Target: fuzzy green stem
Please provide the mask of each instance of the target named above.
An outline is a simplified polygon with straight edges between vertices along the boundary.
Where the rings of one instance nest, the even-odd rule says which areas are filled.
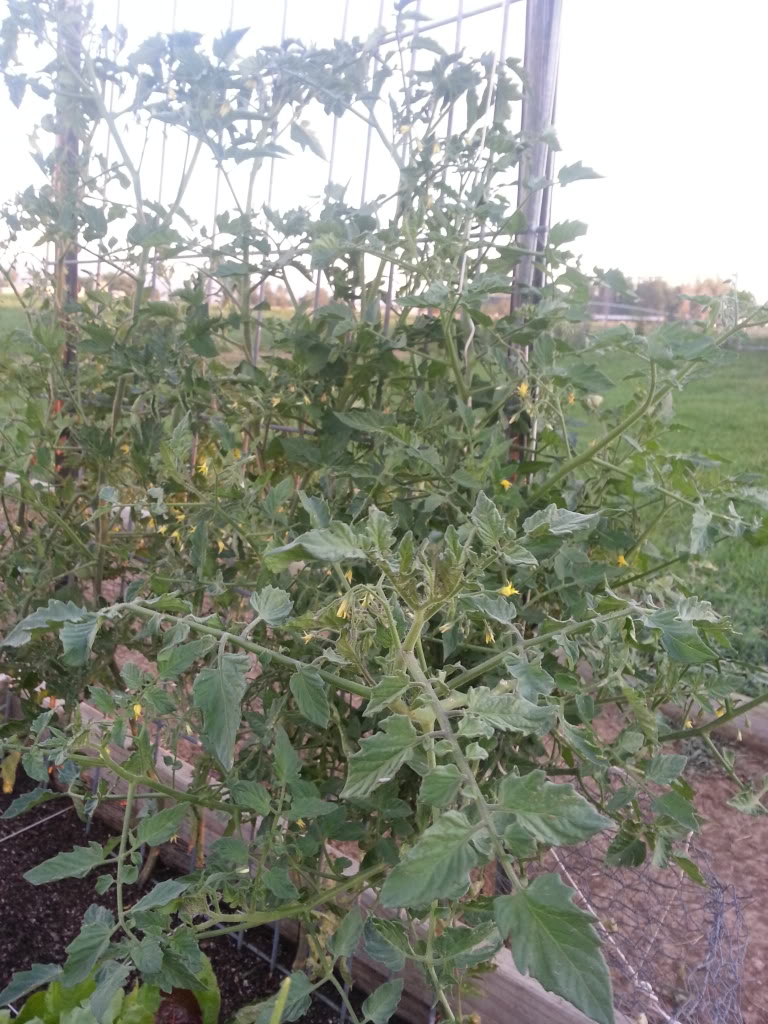
[[[136,788],[136,783],[131,782],[128,787],[117,860],[116,885],[116,906],[118,922],[128,936],[133,937],[133,933],[125,918],[123,893],[124,881],[125,859],[126,854]]]
[[[189,626],[192,631],[212,636],[229,644],[246,650],[259,656],[267,655],[274,661],[295,669],[307,668],[307,664],[299,660],[251,641],[239,635],[188,618],[184,618],[155,610],[141,605],[127,604],[121,606],[128,612],[148,620],[157,616],[169,622],[178,623],[182,622]],[[316,672],[329,684],[346,692],[363,697],[370,697],[371,687],[345,679],[335,674],[313,666]]]

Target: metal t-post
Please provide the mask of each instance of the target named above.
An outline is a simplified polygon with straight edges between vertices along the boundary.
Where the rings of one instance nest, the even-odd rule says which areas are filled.
[[[81,55],[82,12],[80,0],[59,0],[57,8],[57,43],[58,63],[56,105],[57,139],[54,187],[59,213],[59,221],[55,250],[55,300],[57,313],[65,331],[65,341],[63,357],[65,369],[72,369],[76,358],[76,347],[73,324],[69,315],[77,298],[78,288],[78,236],[77,217],[79,197],[80,120],[82,116],[78,75]]]
[[[542,188],[540,184],[551,167],[551,149],[541,137],[553,124],[559,60],[559,42],[562,0],[527,0],[524,63],[527,80],[522,107],[522,132],[525,139],[533,141],[522,157],[518,186],[518,204],[526,219],[526,229],[518,235],[518,243],[525,252],[515,271],[515,306],[531,301],[531,291],[535,275],[535,252],[545,245],[549,226],[550,186]]]

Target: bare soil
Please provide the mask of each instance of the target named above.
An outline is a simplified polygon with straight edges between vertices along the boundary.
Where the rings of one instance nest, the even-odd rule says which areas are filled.
[[[113,890],[102,896],[95,894],[92,878],[64,880],[39,886],[32,885],[22,878],[25,872],[58,852],[92,841],[105,842],[114,835],[101,821],[94,820],[86,838],[84,825],[64,798],[46,803],[19,817],[6,820],[0,817],[0,991],[6,985],[15,971],[29,968],[33,963],[62,962],[65,958],[65,948],[79,932],[84,912],[92,902],[115,910]],[[296,947],[285,941],[279,942],[278,969],[270,973],[269,964],[228,937],[203,942],[202,948],[212,962],[221,990],[222,1001],[220,1021],[230,1021],[239,1008],[273,995],[293,961]],[[311,1008],[301,1020],[309,1024],[335,1024],[339,1015],[315,996]],[[255,929],[246,933],[243,940],[269,954],[274,934],[271,929]],[[0,795],[0,812],[4,811],[14,797],[34,786],[20,771],[14,795]],[[349,994],[352,1005],[358,1010],[366,994],[354,990]],[[126,888],[126,899],[130,904],[142,895],[136,885]],[[335,1005],[339,996],[330,985],[323,992]],[[161,880],[169,875],[161,865],[152,880]]]

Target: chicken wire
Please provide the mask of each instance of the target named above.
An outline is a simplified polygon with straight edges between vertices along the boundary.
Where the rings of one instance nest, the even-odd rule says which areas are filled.
[[[680,867],[655,868],[650,860],[636,868],[613,867],[604,860],[609,838],[598,838],[581,846],[551,850],[536,871],[556,871],[576,892],[575,902],[596,918],[596,925],[613,982],[615,1008],[636,1024],[742,1024],[741,987],[747,940],[743,909],[744,894],[719,879],[703,846],[689,843],[688,855],[699,868],[705,884],[692,880]],[[509,881],[503,873],[497,873],[497,890],[509,892]]]

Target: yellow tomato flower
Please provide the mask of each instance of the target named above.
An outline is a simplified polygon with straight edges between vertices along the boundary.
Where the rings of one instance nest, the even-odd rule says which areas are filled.
[[[161,534],[165,534],[166,533],[168,529],[168,525],[166,524],[162,524],[157,528],[157,532]]]
[[[134,718],[138,719],[141,715],[142,711],[142,705],[139,703],[135,703],[132,708]]]
[[[622,553],[617,558],[616,562],[617,566],[622,567],[628,567],[628,562],[626,558]]]
[[[280,404],[281,398],[278,396],[274,396],[271,400],[271,404],[273,408],[278,406]]]
[[[484,638],[486,645],[491,645],[495,643],[495,638],[492,630],[488,624],[486,624],[485,629],[485,634]]]
[[[225,544],[222,540],[218,540],[217,543],[218,552],[221,553],[225,550],[226,545]]]
[[[513,486],[511,481],[505,478],[500,481],[501,486],[505,491]]]
[[[573,391],[569,391],[567,395],[567,401],[569,405],[571,405],[575,403],[575,394]]]
[[[202,456],[199,460],[197,464],[197,470],[203,477],[207,477],[209,472],[209,465],[208,460],[206,456]]]
[[[180,522],[185,520],[186,519],[186,515],[184,512],[178,511],[174,513],[175,519]]]
[[[303,644],[308,645],[314,638],[312,632],[304,631],[302,635]]]
[[[337,611],[337,617],[345,619],[348,617],[349,611],[349,599],[346,597],[344,597],[341,602]]]
[[[307,394],[303,395],[303,403],[305,406],[309,406],[311,404],[311,400]]]
[[[344,574],[344,578],[350,583],[352,582],[353,576],[352,569],[348,570]]]
[[[410,126],[406,125],[402,125],[399,129],[399,133],[402,135],[406,135],[410,133]]]
[[[503,596],[508,597],[519,594],[519,592],[509,581],[503,586],[496,591]]]
[[[238,447],[236,447],[232,449],[232,454],[235,459],[238,460],[241,458],[242,452],[241,454],[241,449]]]
[[[720,707],[716,712],[716,716],[719,718],[726,714],[726,708],[724,707]]]
[[[685,720],[684,724],[684,728],[688,729],[693,727],[694,724],[693,721],[689,718]]]
[[[120,451],[127,454],[130,450],[130,448],[128,444],[124,444],[120,446]]]
[[[444,634],[452,628],[453,623],[448,622],[442,624],[439,628],[439,632]]]
[[[521,398],[525,398],[529,392],[529,385],[527,381],[523,381],[518,385],[517,390],[518,394]]]

